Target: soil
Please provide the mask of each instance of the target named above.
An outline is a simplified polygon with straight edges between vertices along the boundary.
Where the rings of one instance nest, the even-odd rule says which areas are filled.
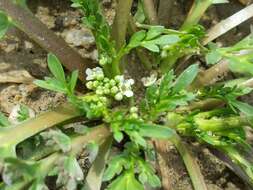
[[[31,78],[41,79],[45,76],[49,75],[46,62],[46,52],[32,41],[26,35],[13,27],[8,33],[8,37],[0,42],[0,75],[12,71],[26,72],[26,75],[30,80],[23,82],[18,81],[9,83],[0,81],[0,111],[8,115],[16,104],[25,104],[34,110],[36,114],[43,112],[65,101],[65,97],[61,94],[43,90],[34,86],[31,81]],[[29,5],[31,9],[39,19],[57,34],[61,36],[74,48],[83,56],[88,57],[96,61],[97,59],[97,53],[94,40],[89,30],[80,24],[81,15],[79,11],[70,8],[70,4],[68,0],[29,0]],[[212,155],[206,147],[195,142],[189,142],[190,147],[200,166],[209,190],[249,190],[240,179],[228,169],[225,165]],[[166,160],[169,170],[168,178],[174,190],[193,190],[191,182],[183,163],[174,146],[168,146],[166,155],[168,159]],[[209,9],[202,22],[208,28],[212,25],[240,10],[244,5],[234,0],[229,4],[216,6]],[[170,14],[170,20],[167,21],[166,25],[177,29],[183,21],[190,5],[190,1],[184,0],[176,0]],[[217,41],[225,45],[233,44],[251,32],[249,27],[250,21],[249,21],[232,30]],[[116,5],[110,0],[103,0],[106,16],[111,24],[114,14],[113,7]],[[145,75],[143,68],[136,64],[129,66],[128,73],[135,78]],[[253,101],[252,96],[248,96],[246,100]],[[243,0],[242,3],[248,3],[248,1]],[[137,87],[141,84],[137,82]]]

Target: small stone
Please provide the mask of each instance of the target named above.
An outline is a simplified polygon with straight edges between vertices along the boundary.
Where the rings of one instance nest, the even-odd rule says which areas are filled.
[[[32,43],[28,41],[25,41],[24,43],[25,49],[32,49],[34,47]]]
[[[75,46],[81,46],[86,47],[84,46],[90,45],[95,43],[95,40],[90,31],[86,30],[82,30],[72,29],[65,33],[65,38],[67,43],[73,44]]]

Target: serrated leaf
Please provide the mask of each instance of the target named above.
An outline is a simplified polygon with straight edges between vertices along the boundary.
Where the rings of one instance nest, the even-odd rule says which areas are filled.
[[[54,55],[50,53],[49,55],[48,53],[48,59],[47,57],[48,65],[49,69],[56,79],[60,81],[65,84],[66,83],[65,74],[62,66],[58,58]]]
[[[169,90],[172,86],[173,79],[175,78],[174,73],[172,70],[170,72],[166,73],[164,77],[163,77],[160,85],[159,90],[160,99],[165,98],[167,98],[168,92],[169,94]]]
[[[153,52],[154,52],[158,53],[160,50],[158,46],[151,41],[144,41],[146,42],[142,42],[141,45],[143,47]]]
[[[199,70],[198,65],[199,64],[194,64],[190,66],[185,70],[184,69],[183,73],[181,73],[175,82],[173,89],[173,92],[176,93],[177,93],[186,88],[191,84],[196,77],[198,73]]]
[[[104,181],[108,181],[112,179],[113,179],[114,176],[120,174],[122,172],[123,168],[127,161],[124,157],[120,156],[117,156],[113,158],[109,163],[107,168],[104,173],[103,180]]]
[[[147,33],[145,40],[147,40],[147,41],[155,38],[162,34],[164,30],[164,27],[162,26],[151,26]]]

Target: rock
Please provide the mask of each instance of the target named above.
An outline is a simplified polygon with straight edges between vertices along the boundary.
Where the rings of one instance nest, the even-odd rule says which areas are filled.
[[[91,45],[95,43],[95,39],[94,38],[89,30],[84,30],[72,29],[70,30],[65,32],[65,38],[66,42],[75,46],[79,46],[86,47],[87,45]]]
[[[25,41],[24,44],[25,48],[28,49],[32,49],[34,47],[32,43],[28,41]]]
[[[46,25],[51,29],[55,27],[55,19],[56,21],[55,17],[49,15],[49,9],[45,7],[38,7],[38,9],[36,15],[41,21],[42,22]]]

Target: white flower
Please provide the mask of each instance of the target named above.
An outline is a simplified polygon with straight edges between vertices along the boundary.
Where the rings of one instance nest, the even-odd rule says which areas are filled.
[[[98,67],[96,67],[92,69],[88,68],[86,70],[86,76],[87,74],[86,79],[87,81],[97,79],[97,77],[103,78],[104,76],[104,74],[102,68]]]
[[[152,73],[151,73],[150,77],[143,77],[141,80],[144,86],[147,87],[153,85],[157,80],[157,74],[158,73],[154,72]]]
[[[122,94],[127,97],[132,97],[134,95],[132,89],[133,88],[131,88],[134,83],[134,80],[132,79],[125,80],[123,76],[121,75],[117,76],[116,75],[115,79],[118,83],[119,81],[119,89]]]

